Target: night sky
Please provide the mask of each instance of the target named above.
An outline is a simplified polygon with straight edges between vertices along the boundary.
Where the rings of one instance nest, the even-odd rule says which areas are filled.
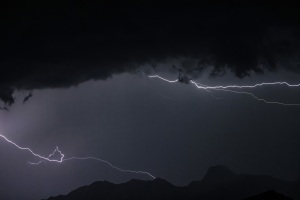
[[[124,3],[109,1],[102,3],[86,2],[82,3],[37,1],[33,2],[3,4],[0,9],[1,36],[0,41],[0,133],[20,146],[29,148],[36,153],[47,157],[58,146],[66,158],[91,156],[103,159],[122,169],[147,171],[156,177],[163,178],[176,185],[186,185],[195,180],[200,180],[211,165],[224,165],[238,173],[270,175],[285,180],[295,180],[300,178],[300,87],[289,87],[285,85],[264,86],[252,89],[231,89],[240,92],[248,92],[267,101],[298,105],[285,105],[271,104],[256,100],[252,95],[224,91],[197,89],[192,83],[183,81],[172,83],[148,76],[157,74],[172,81],[182,77],[208,86],[227,85],[253,85],[257,83],[283,81],[293,84],[300,84],[300,12],[295,3],[286,1],[284,5],[259,1],[219,1],[203,1],[199,4],[156,4],[152,2],[138,2]],[[134,179],[152,180],[146,175],[119,171],[102,162],[91,160],[70,160],[59,163],[45,161],[38,165],[31,165],[27,163],[41,161],[27,150],[20,150],[0,137],[0,199],[40,199],[67,193],[77,187],[101,180],[119,183]]]

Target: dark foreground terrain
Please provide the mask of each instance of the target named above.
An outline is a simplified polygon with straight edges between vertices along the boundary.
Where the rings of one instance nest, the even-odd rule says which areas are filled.
[[[162,179],[158,178],[152,181],[135,180],[131,180],[125,183],[119,184],[115,184],[105,181],[99,181],[87,186],[80,187],[66,195],[60,195],[55,197],[51,197],[47,200],[80,200],[84,199],[93,200],[99,199],[114,200],[120,200],[124,199],[139,200],[187,199],[216,200],[214,199],[243,200],[287,200],[289,199],[300,200],[300,180],[292,182],[285,181],[263,175],[256,175],[236,174],[224,166],[214,166],[209,168],[204,178],[200,181],[195,181],[184,187],[177,187]]]

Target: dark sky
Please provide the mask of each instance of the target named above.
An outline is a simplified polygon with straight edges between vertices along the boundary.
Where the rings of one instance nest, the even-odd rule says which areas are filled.
[[[294,180],[300,177],[300,151],[299,120],[300,106],[286,106],[263,103],[246,94],[235,94],[228,92],[199,90],[190,84],[165,82],[158,79],[149,79],[148,75],[157,74],[170,79],[177,79],[179,75],[184,76],[206,85],[246,85],[264,82],[285,81],[294,84],[299,84],[299,66],[300,18],[295,4],[287,2],[283,5],[251,1],[222,3],[215,1],[199,5],[179,4],[162,5],[151,3],[70,3],[36,2],[2,5],[1,10],[1,33],[0,62],[1,66],[0,81],[0,125],[1,133],[21,146],[30,148],[41,155],[48,155],[58,146],[67,157],[78,156],[93,156],[106,160],[123,169],[142,170],[167,180],[176,185],[185,185],[194,180],[200,180],[209,166],[217,164],[225,165],[238,173],[265,174],[288,180]],[[60,164],[47,162],[36,166],[28,165],[28,161],[39,161],[28,152],[20,150],[0,139],[0,199],[39,199],[68,192],[77,187],[99,180],[107,180],[113,182],[123,182],[132,178],[149,179],[146,175],[119,172],[100,162],[94,161],[66,161]],[[270,86],[243,90],[270,101],[278,101],[286,103],[300,103],[300,88],[290,88],[286,86]]]

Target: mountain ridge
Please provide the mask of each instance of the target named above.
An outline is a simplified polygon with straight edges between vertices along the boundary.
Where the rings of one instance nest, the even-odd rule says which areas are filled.
[[[227,199],[236,200],[247,199],[254,195],[253,199],[262,197],[259,194],[274,196],[274,192],[276,191],[276,195],[280,198],[286,199],[290,198],[296,200],[300,200],[299,181],[286,181],[271,177],[272,176],[260,175],[236,174],[225,166],[217,165],[209,168],[201,181],[192,181],[189,185],[181,187],[180,186],[176,186],[163,179],[159,178],[152,180],[145,180],[133,179],[128,181],[128,182],[116,184],[105,181],[97,181],[89,185],[83,186],[76,189],[66,195],[61,195],[49,198],[46,200],[72,200],[87,199],[91,200],[98,199],[109,199],[113,200],[118,199],[141,199],[150,200],[154,199],[159,200],[176,199],[200,199],[204,200]],[[266,191],[274,191],[269,193]]]

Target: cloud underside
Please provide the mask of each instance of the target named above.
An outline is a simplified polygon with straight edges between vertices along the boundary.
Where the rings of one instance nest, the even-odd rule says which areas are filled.
[[[44,5],[10,5],[1,11],[1,22],[2,26],[0,54],[0,63],[2,71],[0,75],[0,99],[7,105],[14,103],[12,95],[15,89],[30,90],[48,88],[69,87],[93,79],[105,79],[115,74],[126,72],[134,72],[144,64],[154,65],[165,62],[169,59],[178,59],[185,58],[186,62],[180,64],[181,73],[192,74],[199,73],[208,66],[213,66],[212,75],[219,75],[229,70],[242,78],[252,72],[261,73],[266,70],[274,70],[281,67],[298,73],[299,69],[300,18],[296,7],[292,5],[288,7],[277,6],[231,5],[204,4],[197,6],[170,5],[166,6],[135,4],[129,6],[125,5],[113,5],[108,3],[91,5],[58,5],[54,4]]]

